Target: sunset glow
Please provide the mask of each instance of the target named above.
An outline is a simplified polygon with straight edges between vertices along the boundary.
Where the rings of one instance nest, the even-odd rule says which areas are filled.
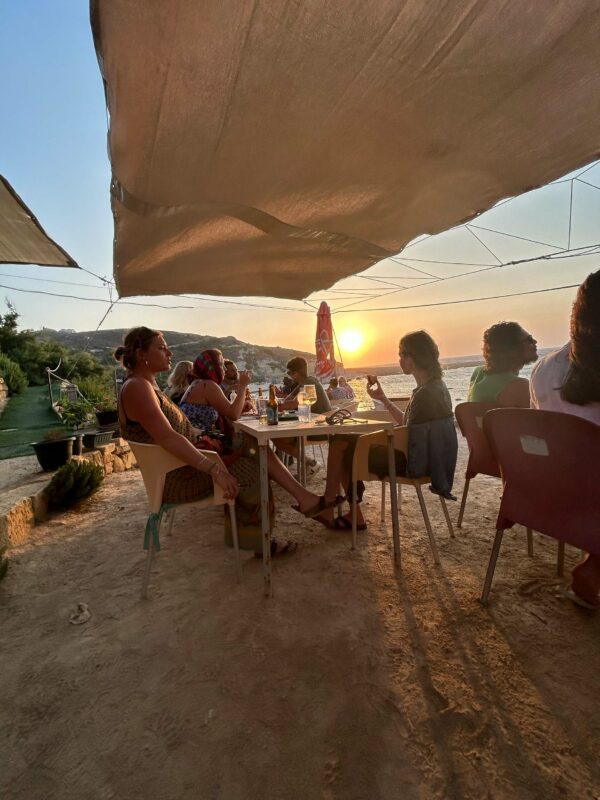
[[[364,346],[365,339],[362,333],[353,329],[349,329],[339,333],[339,342],[342,353],[354,353],[360,350]]]

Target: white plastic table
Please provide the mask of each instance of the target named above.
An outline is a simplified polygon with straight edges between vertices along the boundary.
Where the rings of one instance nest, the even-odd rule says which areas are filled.
[[[393,432],[395,421],[380,421],[364,419],[348,420],[342,425],[319,424],[313,421],[306,423],[298,421],[282,421],[276,426],[259,425],[258,419],[241,418],[234,423],[235,429],[254,438],[258,444],[261,501],[261,524],[262,530],[264,590],[265,596],[272,597],[270,526],[268,504],[268,485],[267,450],[270,441],[275,441],[282,438],[299,438],[302,443],[306,436],[346,434],[364,434],[384,430],[388,433],[388,459],[395,563],[399,563],[400,554],[394,443]],[[302,459],[302,450],[299,451],[300,459]]]

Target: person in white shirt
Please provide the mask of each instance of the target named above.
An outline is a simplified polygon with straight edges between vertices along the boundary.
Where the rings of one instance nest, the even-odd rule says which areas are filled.
[[[543,357],[533,369],[530,381],[531,407],[540,409],[576,415],[600,425],[600,270],[589,275],[579,288],[572,311],[570,329],[570,341],[560,349]],[[587,608],[600,609],[600,554],[588,554],[585,560],[572,570],[572,583],[568,594],[574,601]]]

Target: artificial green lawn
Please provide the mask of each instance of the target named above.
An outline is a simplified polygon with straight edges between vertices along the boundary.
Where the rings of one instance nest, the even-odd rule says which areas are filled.
[[[0,460],[21,456],[33,455],[34,451],[29,444],[43,438],[44,434],[48,429],[63,427],[60,419],[50,406],[47,386],[34,386],[27,388],[22,395],[16,395],[10,398],[4,411],[0,416]]]

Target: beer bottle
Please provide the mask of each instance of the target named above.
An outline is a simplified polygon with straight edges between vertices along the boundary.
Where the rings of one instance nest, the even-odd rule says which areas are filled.
[[[261,398],[263,397],[263,393],[262,386],[259,386],[258,391],[258,397]]]
[[[278,425],[278,406],[275,394],[275,387],[272,383],[269,387],[269,399],[267,405],[267,423],[271,426]]]

